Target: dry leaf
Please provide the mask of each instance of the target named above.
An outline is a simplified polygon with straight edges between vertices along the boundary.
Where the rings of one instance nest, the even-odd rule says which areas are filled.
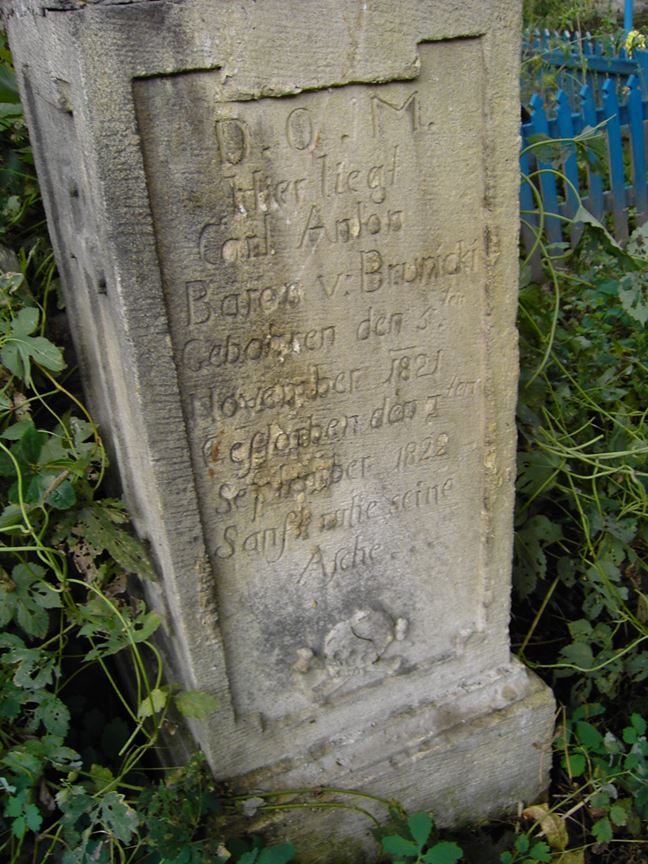
[[[564,820],[558,813],[550,812],[547,804],[541,804],[528,807],[521,813],[524,819],[536,821],[539,825],[551,848],[560,851],[565,850],[569,840],[566,825]]]
[[[585,849],[579,849],[570,851],[564,852],[555,864],[585,864]]]

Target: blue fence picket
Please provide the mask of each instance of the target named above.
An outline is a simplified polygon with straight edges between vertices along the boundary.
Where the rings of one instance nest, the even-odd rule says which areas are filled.
[[[578,168],[574,145],[569,145],[570,155],[564,160],[563,171],[567,180],[566,187],[566,215],[572,219],[578,207],[580,194]],[[565,139],[573,138],[575,133],[570,101],[566,93],[561,89],[557,95],[557,105],[556,126],[559,137]]]
[[[608,147],[610,178],[612,197],[612,211],[616,237],[620,240],[627,240],[628,236],[627,209],[621,129],[620,114],[620,108],[615,89],[611,81],[606,81],[603,87],[603,117],[607,121],[606,128]]]
[[[537,159],[537,172],[534,179],[539,185],[545,213],[544,220],[545,233],[549,244],[558,244],[563,242],[555,169],[550,163]],[[540,134],[550,138],[548,121],[541,98],[535,93],[531,100],[531,127],[534,134]]]
[[[627,102],[629,117],[629,123],[632,163],[632,174],[634,193],[634,201],[638,223],[644,223],[648,217],[648,191],[646,185],[646,162],[642,99],[637,77],[633,75],[628,80],[629,93]]]
[[[537,190],[530,176],[531,172],[531,161],[528,154],[523,146],[520,158],[521,184],[520,189],[521,233],[524,246],[528,253],[538,248],[536,242],[540,229],[538,212],[539,208],[539,203],[536,199]],[[539,266],[539,256],[535,255],[531,265]]]
[[[604,211],[604,203],[603,180],[599,174],[593,171],[591,166],[588,164],[588,181],[589,193],[584,203],[597,219],[602,220]],[[597,126],[597,114],[592,89],[588,86],[583,86],[580,93],[581,103],[581,112],[583,120],[583,126],[594,128]]]

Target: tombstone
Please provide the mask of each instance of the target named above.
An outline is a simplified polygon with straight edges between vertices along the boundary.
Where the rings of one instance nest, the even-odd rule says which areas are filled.
[[[80,2],[76,0],[14,0],[7,22],[88,398],[109,442],[139,535],[150,543],[159,578],[147,594],[165,620],[164,650],[175,679],[218,695],[220,710],[192,728],[216,775],[240,789],[337,786],[397,797],[411,808],[432,808],[440,824],[477,819],[532,800],[546,787],[554,712],[550,691],[511,657],[508,637],[515,449],[519,8],[508,0],[454,0],[354,3],[326,0]],[[356,832],[336,811],[297,813],[299,832]]]

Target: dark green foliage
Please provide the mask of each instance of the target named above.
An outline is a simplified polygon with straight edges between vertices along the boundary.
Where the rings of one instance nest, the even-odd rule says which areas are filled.
[[[519,408],[520,449],[516,543],[515,585],[530,612],[547,606],[543,623],[562,644],[547,665],[553,669],[554,679],[579,677],[572,683],[569,699],[574,706],[596,693],[614,697],[630,685],[648,679],[646,584],[648,541],[648,427],[646,420],[646,358],[648,354],[648,332],[643,322],[644,301],[628,309],[620,293],[629,280],[642,287],[648,276],[648,261],[628,255],[611,243],[603,231],[588,226],[568,269],[553,272],[556,290],[550,293],[544,286],[531,283],[522,288],[520,329],[523,360]],[[527,658],[549,659],[535,653],[529,635],[523,640]],[[552,333],[552,343],[547,354],[547,336]]]
[[[438,835],[433,820],[430,815],[424,812],[416,812],[406,818],[396,811],[392,816],[392,824],[395,820],[398,833],[386,834],[381,831],[381,844],[384,851],[393,858],[396,864],[455,864],[462,859],[462,851],[456,843],[437,839]]]

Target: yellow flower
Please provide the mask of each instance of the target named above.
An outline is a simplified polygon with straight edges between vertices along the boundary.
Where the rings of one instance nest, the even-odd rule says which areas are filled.
[[[625,42],[625,48],[630,59],[634,50],[635,49],[645,50],[646,46],[646,38],[640,31],[634,30],[630,30],[627,35]]]

